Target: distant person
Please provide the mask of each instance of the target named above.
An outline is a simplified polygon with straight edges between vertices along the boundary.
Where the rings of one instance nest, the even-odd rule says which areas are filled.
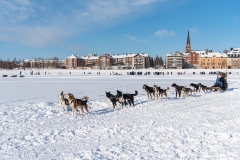
[[[20,77],[21,75],[21,70],[20,72]]]
[[[172,71],[171,74],[172,76]]]

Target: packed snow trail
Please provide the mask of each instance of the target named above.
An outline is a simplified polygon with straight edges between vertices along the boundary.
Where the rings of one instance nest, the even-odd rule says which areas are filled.
[[[141,159],[238,159],[240,156],[239,150],[240,146],[240,109],[239,105],[240,85],[239,76],[232,76],[228,78],[229,88],[226,92],[199,93],[185,98],[175,98],[175,92],[171,85],[173,83],[185,85],[200,82],[207,85],[212,85],[214,78],[206,75],[197,79],[193,79],[189,76],[181,77],[175,76],[166,78],[150,76],[146,81],[146,77],[129,77],[125,76],[119,77],[120,83],[110,76],[94,78],[90,77],[84,79],[75,77],[70,81],[68,77],[64,78],[52,77],[44,80],[44,77],[36,78],[14,79],[15,88],[14,91],[7,89],[13,86],[12,79],[0,83],[0,87],[4,90],[6,95],[0,95],[7,98],[0,101],[0,158],[3,159]],[[72,93],[78,97],[82,97],[85,94],[90,97],[89,105],[90,117],[86,115],[73,117],[69,107],[67,113],[63,110],[58,101],[57,96],[62,91]],[[114,94],[118,89],[124,92],[133,93],[135,89],[140,93],[135,98],[135,107],[120,108],[119,104],[117,109],[113,110],[111,102],[105,97],[105,91],[110,91]],[[157,84],[163,88],[170,87],[168,94],[168,98],[162,98],[158,100],[148,100],[146,92],[141,87],[146,83],[150,85]],[[30,85],[36,87],[31,90],[26,87]],[[36,85],[41,82],[45,87],[43,89],[42,85]],[[22,88],[26,88],[25,92]]]

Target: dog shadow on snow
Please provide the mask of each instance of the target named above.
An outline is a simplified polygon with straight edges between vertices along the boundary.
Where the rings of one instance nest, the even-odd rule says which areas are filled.
[[[142,105],[150,101],[148,100],[144,100],[146,101],[140,101],[135,103],[135,106],[132,107],[134,107],[140,104],[142,104]]]
[[[95,114],[99,115],[115,112],[113,111],[118,110],[118,108],[113,110],[112,108],[106,108],[102,109],[91,112],[91,114]]]

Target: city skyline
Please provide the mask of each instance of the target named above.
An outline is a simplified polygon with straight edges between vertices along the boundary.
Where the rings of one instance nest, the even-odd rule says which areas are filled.
[[[119,1],[111,0],[92,0],[80,2],[74,0],[69,3],[63,0],[55,1],[46,0],[41,2],[33,0],[16,0],[12,1],[0,0],[0,39],[0,59],[12,59],[15,57],[18,59],[28,59],[34,57],[40,57],[47,58],[56,57],[63,59],[72,54],[84,56],[91,53],[97,53],[98,55],[107,54],[140,53],[145,53],[153,57],[157,55],[165,58],[166,54],[177,51],[185,53],[188,29],[190,33],[191,45],[192,50],[198,50],[211,49],[217,52],[228,50],[232,47],[240,47],[239,43],[240,31],[240,15],[238,9],[240,2],[234,0],[229,3],[223,1],[191,0],[183,0],[180,2],[176,0],[123,0]]]

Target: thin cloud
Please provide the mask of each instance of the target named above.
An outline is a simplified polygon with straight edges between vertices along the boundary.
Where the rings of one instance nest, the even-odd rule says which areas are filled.
[[[152,4],[157,1],[155,0],[123,0],[119,1],[107,0],[91,0],[86,4],[86,8],[84,10],[82,9],[78,9],[73,12],[77,13],[78,20],[84,20],[82,19],[90,18],[91,20],[98,21],[107,20],[110,18],[117,18],[127,14],[132,13],[136,11],[140,11],[144,6],[147,6]]]
[[[132,3],[134,4],[131,5],[138,6],[147,5],[158,1],[156,0],[138,0]]]
[[[0,41],[5,41],[12,42],[16,41],[26,45],[35,46],[33,47],[41,48],[46,46],[55,44],[60,43],[60,39],[68,35],[69,35],[69,33],[61,29],[53,27],[28,27],[30,28],[24,27],[13,27],[11,28],[0,28],[0,30],[5,31],[5,33],[2,33],[0,39]]]
[[[137,42],[148,43],[150,42],[146,40],[142,40],[128,34],[126,34],[125,37],[131,40]]]
[[[57,1],[59,7],[55,7],[53,1],[17,0],[7,1],[9,0],[0,0],[0,23],[5,25],[0,25],[0,41],[17,42],[27,45],[37,47],[43,47],[54,44],[59,43],[70,36],[78,36],[82,33],[88,32],[106,25],[113,25],[121,22],[123,17],[130,17],[139,13],[143,14],[143,10],[149,9],[154,3],[161,2],[161,0],[120,0],[122,1],[114,0],[95,0],[81,1],[73,0],[73,3],[68,3],[64,1]],[[147,40],[138,40],[136,41],[147,43]]]
[[[159,30],[155,32],[155,36],[161,36],[159,37],[170,36],[174,36],[177,34],[175,32],[166,30],[167,29],[161,29],[163,30]]]

